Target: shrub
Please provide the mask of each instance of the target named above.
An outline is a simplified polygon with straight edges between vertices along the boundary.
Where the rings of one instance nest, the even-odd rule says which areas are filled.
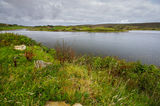
[[[63,41],[63,45],[57,44],[55,48],[56,52],[56,57],[59,61],[60,59],[61,64],[62,64],[66,61],[71,63],[71,61],[72,63],[75,58],[75,53],[70,47],[65,44],[64,43]]]
[[[1,33],[0,36],[0,47],[5,46],[18,45],[22,45],[23,44],[28,46],[31,45],[36,45],[37,43],[33,40],[25,36],[21,35],[19,35],[11,33]]]
[[[34,55],[32,50],[28,51],[25,51],[25,56],[27,60],[31,61],[32,60]]]

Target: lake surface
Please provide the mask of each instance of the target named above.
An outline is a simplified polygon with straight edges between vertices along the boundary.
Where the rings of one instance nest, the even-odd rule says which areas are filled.
[[[124,59],[128,61],[135,61],[140,60],[142,63],[147,64],[154,64],[160,66],[160,31],[134,31],[115,33],[97,33],[77,32],[57,32],[37,31],[18,30],[14,31],[1,31],[4,32],[9,32],[21,34],[25,35],[37,41],[42,43],[44,45],[51,48],[54,48],[58,41],[61,45],[63,41],[74,50],[79,54],[89,54],[101,56],[117,56],[121,59]]]

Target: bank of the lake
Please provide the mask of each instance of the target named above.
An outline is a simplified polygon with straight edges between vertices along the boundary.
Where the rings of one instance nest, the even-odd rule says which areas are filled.
[[[64,101],[69,104],[80,103],[85,106],[96,105],[96,106],[109,105],[139,105],[144,106],[151,105],[158,106],[160,103],[160,69],[153,65],[143,65],[137,62],[126,62],[113,57],[104,57],[106,58],[97,57],[83,56],[79,57],[75,56],[73,51],[68,48],[60,47],[56,49],[50,49],[39,44],[27,37],[8,33],[4,33],[0,35],[0,99],[0,105],[45,105],[47,101]],[[43,68],[39,68],[35,65],[38,60],[51,63]],[[27,46],[26,50],[22,51],[16,50],[14,49],[16,45],[22,45],[22,44]]]
[[[125,59],[127,61],[140,61],[144,64],[153,64],[159,66],[160,66],[160,51],[159,47],[160,43],[160,31],[150,31],[152,30],[144,31],[134,31],[114,33],[98,33],[78,32],[61,32],[41,31],[36,31],[20,30],[16,30],[14,31],[3,31],[3,33],[7,32],[10,33],[21,34],[29,37],[37,41],[50,48],[54,48],[58,44],[63,44],[63,42],[69,46],[79,55],[83,55],[87,54],[97,56],[104,56],[102,57],[109,56],[116,56],[121,59]]]
[[[26,29],[30,27],[18,25],[14,24],[13,25],[11,24],[4,24],[0,23],[0,31],[4,31],[9,30],[7,31],[11,30],[24,29]]]

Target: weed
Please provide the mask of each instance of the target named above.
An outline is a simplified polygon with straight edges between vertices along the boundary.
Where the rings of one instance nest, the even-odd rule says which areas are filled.
[[[34,55],[32,50],[28,51],[25,51],[25,56],[27,60],[31,61],[32,60]]]
[[[74,58],[75,60],[75,52],[68,46],[64,43],[64,40],[62,45],[58,44],[57,44],[55,48],[56,52],[56,57],[59,61],[60,59],[60,61],[63,65],[65,61],[70,62],[70,63],[73,62]]]

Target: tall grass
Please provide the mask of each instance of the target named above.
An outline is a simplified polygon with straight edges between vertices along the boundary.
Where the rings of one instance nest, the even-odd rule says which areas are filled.
[[[66,63],[66,61],[70,63],[74,61],[72,60],[74,60],[76,56],[75,53],[71,47],[67,46],[67,44],[63,41],[62,45],[58,43],[57,43],[55,47],[56,55],[56,59],[58,59],[63,65],[65,61]]]
[[[115,83],[116,84],[120,84],[119,79],[124,82],[125,82],[125,88],[127,88],[129,92],[136,89],[139,93],[144,93],[151,99],[150,101],[151,105],[153,103],[154,105],[159,104],[160,104],[160,69],[157,67],[153,65],[143,65],[139,62],[126,62],[123,60],[119,60],[118,58],[114,57],[103,57],[105,58],[99,57],[84,56],[80,57],[68,58],[66,57],[72,57],[72,53],[74,53],[74,51],[70,52],[68,51],[70,50],[68,46],[64,45],[64,43],[63,42],[63,46],[58,46],[58,48],[56,48],[56,54],[61,57],[57,59],[61,60],[59,61],[63,60],[63,64],[64,63],[69,62],[69,60],[76,62],[76,64],[80,65],[85,66],[88,71],[88,75],[89,75],[94,71],[98,71],[97,74],[102,71],[105,71],[110,76],[112,76],[112,79],[109,79],[109,82],[112,82],[113,87]],[[99,77],[97,77],[97,81],[100,82]]]
[[[160,103],[160,69],[153,65],[143,65],[138,62],[126,62],[113,57],[103,57],[82,56],[80,57],[75,55],[74,51],[68,46],[64,43],[60,46],[55,49],[50,49],[46,47],[37,45],[36,42],[24,36],[5,33],[7,34],[0,34],[0,40],[1,41],[0,52],[0,105],[5,105],[9,106],[16,105],[44,105],[48,101],[64,101],[71,104],[77,103],[81,103],[85,106],[106,106],[113,105],[122,106],[126,105],[135,106],[148,106],[146,105],[154,106],[158,106]],[[27,51],[32,51],[34,55],[31,60],[26,58],[25,51],[20,51],[14,50],[14,45],[18,44],[23,44],[27,45]],[[47,62],[51,62],[53,64],[41,69],[36,69],[33,62],[37,60],[42,60]],[[14,57],[16,57],[16,68],[15,66]]]

